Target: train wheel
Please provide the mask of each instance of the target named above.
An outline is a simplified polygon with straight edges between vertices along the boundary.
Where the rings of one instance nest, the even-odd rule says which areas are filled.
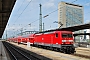
[[[65,53],[68,54],[70,52],[66,50]]]
[[[43,49],[46,49],[46,46],[43,46]]]
[[[51,50],[54,51],[54,49],[55,48],[51,47]]]
[[[47,46],[48,51],[49,49],[49,47]]]
[[[59,48],[55,48],[55,49],[58,53],[60,50]]]
[[[38,45],[39,48],[41,48],[41,45]]]
[[[74,50],[73,52],[70,53],[73,54],[74,54]]]
[[[57,48],[57,52],[61,51],[59,50],[61,49]]]
[[[62,53],[64,53],[64,49],[59,48],[61,49],[58,50]]]
[[[66,49],[65,53],[67,54],[71,54],[71,51],[68,49]]]

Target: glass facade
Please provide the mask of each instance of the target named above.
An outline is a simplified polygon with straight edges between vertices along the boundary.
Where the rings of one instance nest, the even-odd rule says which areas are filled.
[[[83,24],[83,6],[72,4],[64,2],[60,2],[58,6],[58,10],[59,8],[58,13],[58,22],[61,22],[63,24],[62,29],[64,27],[68,27],[78,25]],[[59,26],[60,26],[60,25],[59,24]]]
[[[71,6],[66,6],[66,27],[70,26],[79,25],[77,24],[82,24],[83,22],[82,23],[83,18],[82,9],[78,8],[70,7]]]

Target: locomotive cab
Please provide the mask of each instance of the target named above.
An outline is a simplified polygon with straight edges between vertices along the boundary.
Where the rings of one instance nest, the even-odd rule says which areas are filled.
[[[73,44],[74,44],[74,38],[72,32],[68,31],[64,31],[62,32],[61,33],[61,38],[62,36],[61,41],[61,50],[66,53],[74,53],[75,52],[75,48]]]
[[[70,33],[62,33],[62,44],[73,44],[74,38],[73,40],[73,35]]]

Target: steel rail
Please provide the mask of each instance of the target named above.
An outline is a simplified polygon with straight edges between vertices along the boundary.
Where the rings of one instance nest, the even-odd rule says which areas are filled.
[[[9,48],[11,47],[14,51],[18,51],[17,52],[28,60],[32,60],[31,59],[19,51],[13,47],[6,43],[8,45],[3,44],[7,47],[8,50],[14,58],[16,60],[18,60],[18,57],[17,59],[14,53],[13,55],[13,53]]]
[[[4,45],[13,57],[15,60],[18,60],[15,56],[5,44]]]

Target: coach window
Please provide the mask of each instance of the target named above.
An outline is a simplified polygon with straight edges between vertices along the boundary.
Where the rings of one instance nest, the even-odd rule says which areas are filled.
[[[58,38],[58,33],[55,34],[56,38]]]

